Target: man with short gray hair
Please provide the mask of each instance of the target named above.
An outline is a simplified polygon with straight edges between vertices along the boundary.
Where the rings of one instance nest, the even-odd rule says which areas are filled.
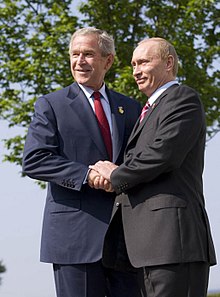
[[[69,48],[71,72],[76,82],[58,91],[40,97],[35,104],[35,112],[29,128],[25,145],[23,161],[23,170],[29,177],[48,182],[47,196],[44,214],[41,248],[41,261],[53,263],[57,297],[112,297],[116,296],[139,297],[136,281],[136,274],[132,272],[118,272],[105,268],[102,264],[102,253],[104,237],[110,220],[115,194],[91,188],[93,181],[97,176],[97,172],[89,169],[89,165],[101,160],[109,159],[119,165],[123,159],[123,154],[128,138],[141,111],[140,103],[132,99],[107,88],[104,79],[114,60],[115,51],[113,38],[104,31],[94,28],[82,28],[75,32],[71,39]]]

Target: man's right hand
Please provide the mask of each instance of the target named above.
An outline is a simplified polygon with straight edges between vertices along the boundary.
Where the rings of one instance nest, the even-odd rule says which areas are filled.
[[[106,191],[107,192],[112,192],[115,190],[112,187],[111,183],[103,177],[96,171],[92,169],[91,169],[88,175],[87,180],[88,183],[91,188],[100,189],[102,189]]]

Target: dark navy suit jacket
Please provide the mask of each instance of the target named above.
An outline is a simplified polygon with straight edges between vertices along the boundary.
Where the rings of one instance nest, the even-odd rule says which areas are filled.
[[[88,171],[88,166],[100,160],[104,160],[108,158],[95,115],[86,97],[76,82],[63,89],[41,97],[36,102],[34,116],[29,128],[25,145],[23,160],[23,170],[29,177],[48,182],[48,188],[44,215],[41,246],[41,261],[62,264],[88,263],[97,261],[101,259],[104,236],[110,220],[114,199],[114,194],[90,188],[85,182],[85,178]],[[106,89],[110,103],[112,120],[113,138],[113,161],[118,164],[122,162],[123,154],[128,138],[139,115],[141,110],[140,104],[134,100],[116,92]]]

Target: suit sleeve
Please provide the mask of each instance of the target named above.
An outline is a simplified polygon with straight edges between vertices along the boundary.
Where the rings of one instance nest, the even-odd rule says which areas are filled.
[[[164,173],[174,170],[180,167],[187,155],[198,140],[198,138],[204,139],[205,129],[205,121],[203,108],[197,93],[191,89],[186,87],[181,87],[168,98],[164,98],[164,102],[160,107],[159,115],[154,124],[154,134],[151,141],[148,143],[148,133],[147,126],[151,118],[146,123],[139,135],[134,146],[127,150],[124,162],[112,173],[111,178],[112,185],[118,194],[125,192],[142,183],[147,183],[155,179]]]
[[[60,140],[58,137],[58,131],[56,117],[50,104],[45,97],[40,97],[35,104],[35,112],[27,134],[24,151],[23,160],[23,172],[32,178],[48,182],[52,182],[64,187],[80,191],[81,188],[88,170],[88,168],[85,164],[78,163],[68,159],[60,153]]]

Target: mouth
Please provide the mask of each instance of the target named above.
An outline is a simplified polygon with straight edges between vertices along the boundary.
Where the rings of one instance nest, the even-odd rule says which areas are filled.
[[[136,79],[136,83],[139,84],[141,84],[145,83],[146,79],[144,78],[138,78],[140,79]]]
[[[86,73],[90,72],[90,70],[82,69],[75,69],[76,72],[82,73]]]

